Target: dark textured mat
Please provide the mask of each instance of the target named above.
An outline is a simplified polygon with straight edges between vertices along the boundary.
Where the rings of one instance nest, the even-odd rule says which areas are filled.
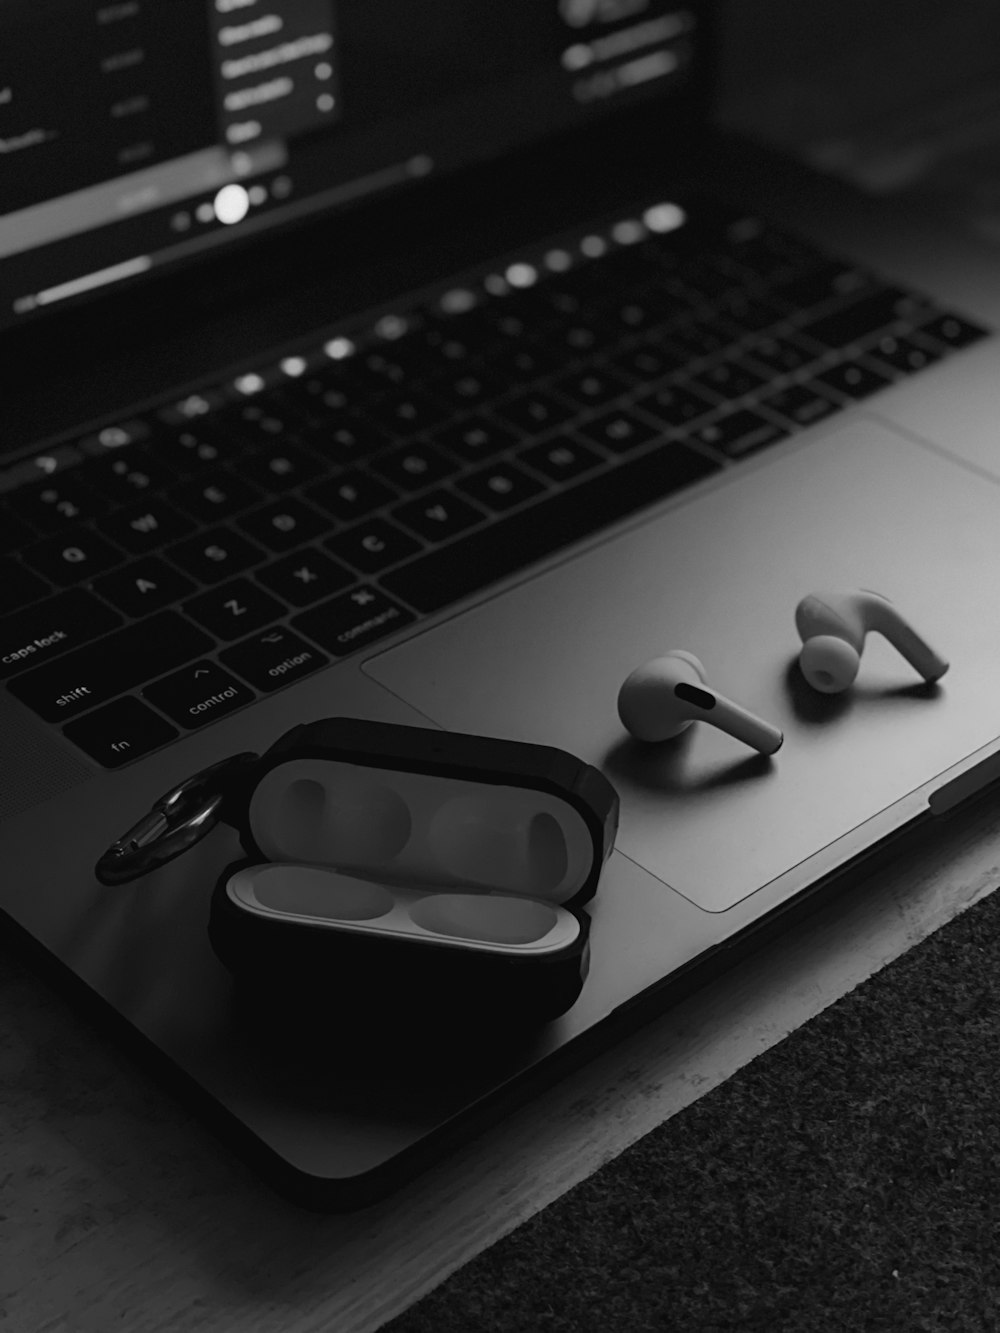
[[[994,893],[920,944],[472,1261],[385,1329],[385,1333],[708,1333],[725,1330],[801,1333],[1000,1330],[1000,893]]]

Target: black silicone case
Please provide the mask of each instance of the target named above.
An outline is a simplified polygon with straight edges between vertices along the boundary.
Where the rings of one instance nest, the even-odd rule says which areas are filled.
[[[614,845],[618,814],[618,795],[602,773],[570,754],[551,747],[347,718],[333,718],[299,726],[282,736],[255,764],[242,792],[228,804],[247,857],[227,867],[216,884],[211,903],[209,933],[214,950],[235,977],[239,990],[258,1010],[291,1009],[312,1027],[327,1020],[336,1029],[348,1014],[362,1016],[365,1026],[394,1021],[405,1013],[407,1022],[433,1023],[443,1033],[481,1024],[499,1027],[545,1022],[565,1012],[580,994],[589,966],[589,916],[580,908],[595,894],[601,870]],[[492,790],[520,788],[554,798],[582,819],[589,841],[585,872],[558,905],[575,918],[579,931],[568,944],[541,954],[490,951],[449,936],[406,939],[351,930],[351,923],[318,923],[295,916],[262,917],[234,900],[228,888],[241,871],[269,864],[252,817],[253,796],[270,773],[306,759],[358,766],[359,773],[387,770],[465,784],[478,799]],[[377,868],[370,876],[374,882],[392,884]],[[337,870],[336,848],[323,861]],[[435,885],[423,881],[415,887],[432,894]]]

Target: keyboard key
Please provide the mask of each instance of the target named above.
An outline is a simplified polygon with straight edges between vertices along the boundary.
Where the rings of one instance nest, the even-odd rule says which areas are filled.
[[[764,337],[751,343],[745,349],[744,354],[756,362],[779,374],[791,373],[814,362],[822,354],[799,343],[790,335]]]
[[[518,344],[530,336],[531,312],[520,313],[517,308],[518,298],[509,296],[501,303],[486,301],[471,314],[464,317],[463,323],[467,329],[476,331],[484,343]]]
[[[517,458],[556,482],[572,479],[601,464],[605,460],[596,450],[580,441],[567,436],[559,436],[549,441],[533,445],[520,451]]]
[[[175,540],[191,530],[194,525],[187,517],[179,513],[165,501],[152,496],[139,504],[120,509],[102,520],[100,529],[132,554],[142,554]]]
[[[730,413],[700,427],[694,427],[685,438],[690,441],[711,447],[734,459],[738,458],[783,438],[790,432],[751,409],[742,409]]]
[[[0,553],[16,552],[33,543],[40,535],[36,529],[23,519],[15,514],[8,504],[0,504]]]
[[[266,494],[281,492],[314,480],[323,474],[325,469],[318,457],[283,441],[278,441],[257,449],[239,462],[240,473]]]
[[[539,379],[558,370],[564,365],[565,357],[539,344],[514,343],[491,350],[489,357],[489,366],[504,377],[512,388],[526,381]]]
[[[439,402],[427,394],[408,391],[379,400],[366,406],[362,414],[365,420],[372,421],[379,427],[397,437],[411,435],[431,429],[449,417],[454,409],[443,402]]]
[[[269,594],[245,579],[238,579],[222,585],[187,602],[183,608],[187,615],[218,637],[228,640],[236,639],[285,615],[285,607]]]
[[[529,434],[534,434],[563,425],[578,414],[579,410],[541,390],[530,390],[494,407],[492,411],[506,422]]]
[[[246,680],[259,691],[270,692],[310,674],[328,662],[326,655],[282,626],[276,626],[220,653],[220,658],[228,668]]]
[[[307,499],[343,522],[353,522],[394,501],[399,496],[396,491],[367,473],[355,469],[345,472],[333,479],[308,488],[305,493]]]
[[[92,594],[81,589],[71,589],[13,612],[0,620],[0,678],[34,666],[75,648],[122,624],[122,618]]]
[[[336,557],[364,574],[373,574],[414,554],[421,549],[421,543],[385,519],[376,517],[358,525],[326,541],[325,546]]]
[[[313,547],[307,547],[255,571],[255,579],[291,605],[298,607],[308,605],[348,586],[355,580],[355,575]]]
[[[721,316],[732,324],[738,333],[744,335],[761,331],[779,322],[783,317],[776,307],[758,297],[739,293],[726,300],[720,309]]]
[[[262,507],[238,520],[238,526],[250,535],[254,540],[276,552],[283,552],[328,532],[332,526],[329,519],[310,506],[293,497],[287,497],[279,501]]]
[[[51,584],[26,568],[17,560],[10,558],[0,559],[0,614],[4,614],[19,607],[49,596],[53,590]]]
[[[256,545],[227,527],[218,527],[170,548],[166,553],[169,559],[201,583],[214,584],[244,570],[266,558],[266,553]]]
[[[475,463],[494,456],[517,443],[520,437],[507,427],[485,418],[472,417],[438,431],[432,438],[462,460]]]
[[[601,316],[621,335],[642,333],[680,315],[685,307],[677,299],[675,295],[661,288],[650,287],[625,299],[618,294],[606,304],[602,303]]]
[[[362,371],[370,378],[372,385],[382,391],[406,385],[423,376],[426,364],[426,354],[422,355],[411,337],[397,342],[377,345],[353,358],[351,365],[352,371]]]
[[[67,725],[63,730],[65,736],[104,767],[115,769],[176,739],[179,734],[176,728],[136,698],[125,696]]]
[[[848,360],[815,376],[817,382],[855,400],[863,399],[891,382],[889,376],[855,360]]]
[[[563,377],[553,383],[552,388],[556,391],[584,408],[606,405],[619,397],[629,386],[629,381],[624,377],[607,368],[588,368]]]
[[[419,499],[399,505],[392,511],[392,517],[428,541],[433,542],[446,540],[484,520],[485,516],[481,510],[447,490],[441,489],[427,493]]]
[[[88,520],[98,518],[110,509],[110,503],[105,497],[87,487],[79,477],[80,468],[59,474],[48,481],[19,488],[12,494],[8,503],[11,510],[21,519],[43,534],[55,534],[71,529]]]
[[[335,656],[346,656],[413,622],[414,615],[377,589],[360,586],[352,592],[336,597],[293,618],[292,626]]]
[[[859,269],[834,261],[823,260],[783,282],[773,285],[768,292],[768,298],[788,308],[794,314],[829,301],[857,298],[875,285],[875,280]]]
[[[167,611],[116,632],[97,642],[80,648],[14,678],[8,685],[10,691],[47,721],[61,721],[102,703],[190,660],[211,648],[213,643],[204,632],[176,613]]]
[[[713,356],[733,346],[740,334],[727,322],[716,319],[703,319],[671,327],[665,337],[666,346],[676,348],[690,360],[700,359]]]
[[[563,356],[578,357],[599,353],[602,348],[617,344],[620,338],[620,333],[609,325],[604,325],[596,319],[591,320],[576,318],[572,322],[562,325],[557,325],[545,331],[545,342],[554,350]]]
[[[236,456],[242,449],[233,442],[222,440],[208,429],[195,427],[173,432],[162,432],[157,438],[154,446],[157,458],[163,460],[182,474],[195,474],[214,469],[228,458]]]
[[[920,335],[929,337],[951,348],[961,348],[990,335],[988,330],[972,322],[951,314],[941,314],[920,325],[918,331]]]
[[[885,334],[872,344],[868,350],[870,355],[887,364],[896,370],[905,373],[914,373],[939,360],[944,352],[929,345],[921,345],[912,339],[901,335]]]
[[[454,371],[455,367],[468,365],[475,359],[480,349],[477,343],[464,336],[460,322],[446,320],[439,324],[431,324],[417,336],[421,338],[426,355],[428,365],[440,372]]]
[[[203,521],[217,522],[237,514],[263,497],[260,490],[232,472],[225,469],[218,469],[191,482],[186,483],[169,493],[170,500],[185,513]]]
[[[479,504],[496,513],[504,512],[543,492],[546,485],[513,463],[500,460],[468,475],[456,483],[457,488]]]
[[[262,397],[238,402],[233,408],[215,418],[218,428],[235,439],[252,443],[258,443],[269,440],[279,442],[292,436],[305,423],[302,414],[295,412],[290,399],[281,400],[272,390]]]
[[[673,493],[717,470],[720,464],[678,443],[662,447],[582,482],[521,512],[478,530],[383,575],[380,580],[387,590],[422,612],[432,612],[501,579],[623,517]]]
[[[797,425],[806,426],[826,417],[840,410],[838,405],[806,384],[790,386],[780,391],[765,396],[761,401],[761,405],[793,422]]]
[[[186,577],[157,557],[147,557],[131,563],[121,569],[95,581],[94,590],[127,615],[136,618],[163,608],[195,591],[195,585]]]
[[[447,454],[430,444],[414,444],[400,447],[378,457],[372,464],[373,471],[403,492],[412,492],[443,481],[458,470],[458,465]]]
[[[606,413],[580,426],[578,430],[585,438],[617,453],[628,452],[654,440],[663,433],[659,428],[648,423],[632,411],[619,408]]]
[[[692,378],[692,387],[723,400],[731,400],[743,397],[757,390],[767,382],[764,376],[754,371],[737,359],[729,359],[704,369]]]
[[[743,275],[727,263],[724,257],[709,254],[694,261],[690,261],[675,269],[672,280],[681,294],[687,294],[702,301],[711,301],[729,294],[743,282]]]
[[[643,342],[610,357],[610,364],[642,383],[651,383],[684,368],[689,358],[681,349],[671,349],[667,345]]]
[[[27,564],[53,582],[64,586],[88,580],[122,562],[124,554],[120,549],[88,529],[79,528],[63,536],[50,539],[28,548],[23,557]]]
[[[372,421],[340,414],[335,422],[323,425],[311,430],[304,437],[307,443],[331,466],[348,466],[361,460],[393,443],[394,436]]]
[[[700,392],[692,385],[677,384],[666,387],[637,400],[635,405],[661,421],[667,426],[675,428],[683,426],[705,415],[715,407],[715,400]]]
[[[140,446],[132,446],[117,453],[88,460],[80,470],[85,481],[113,501],[128,503],[161,489],[177,480],[177,471],[160,460],[151,448]]]
[[[482,368],[464,370],[457,374],[453,373],[437,378],[433,382],[434,391],[453,405],[455,411],[466,411],[508,392],[511,386],[507,378],[495,372],[491,373]]]
[[[804,261],[815,263],[815,254],[800,242],[764,225],[760,220],[752,217],[744,217],[733,222],[727,230],[728,253],[732,261],[749,273],[761,279],[771,279],[794,264],[801,267]]]
[[[198,661],[143,689],[143,696],[181,725],[190,729],[200,728],[254,700],[255,694],[249,687],[211,661]]]
[[[371,398],[371,390],[356,377],[352,381],[342,367],[331,365],[311,375],[289,382],[284,391],[299,415],[314,429],[348,418]]]
[[[797,325],[797,332],[831,349],[839,349],[856,343],[869,341],[879,331],[902,320],[913,320],[925,305],[924,301],[898,288],[887,288],[875,292],[823,316],[814,317]]]
[[[558,278],[549,277],[531,292],[537,303],[535,308],[538,312],[536,319],[551,321],[553,317],[557,318],[581,314],[605,292],[605,285],[597,280],[588,269],[579,269],[574,273],[568,273]]]

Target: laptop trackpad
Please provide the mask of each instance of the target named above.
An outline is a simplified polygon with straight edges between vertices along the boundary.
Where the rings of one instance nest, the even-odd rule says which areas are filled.
[[[365,671],[440,726],[561,746],[604,769],[622,794],[619,849],[705,911],[723,911],[869,819],[1000,733],[996,667],[1000,659],[1000,488],[883,426],[861,418],[842,426],[667,512],[365,663]],[[952,665],[939,687],[929,689],[885,640],[870,635],[857,684],[847,696],[819,696],[806,687],[796,666],[795,604],[811,590],[873,588],[890,597]],[[625,736],[615,710],[619,685],[636,665],[677,647],[699,655],[714,687],[784,729],[784,747],[769,761],[702,722],[660,746],[642,746]]]

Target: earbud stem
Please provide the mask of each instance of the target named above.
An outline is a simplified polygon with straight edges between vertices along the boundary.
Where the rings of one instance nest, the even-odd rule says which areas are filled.
[[[688,686],[682,683],[675,686],[674,694],[689,705],[699,710],[698,717],[765,755],[775,754],[783,742],[783,734],[780,730],[736,703],[710,690]]]
[[[882,634],[929,684],[937,680],[948,670],[949,662],[944,659],[920,636],[887,599],[871,596],[866,599],[865,606],[869,628]]]

